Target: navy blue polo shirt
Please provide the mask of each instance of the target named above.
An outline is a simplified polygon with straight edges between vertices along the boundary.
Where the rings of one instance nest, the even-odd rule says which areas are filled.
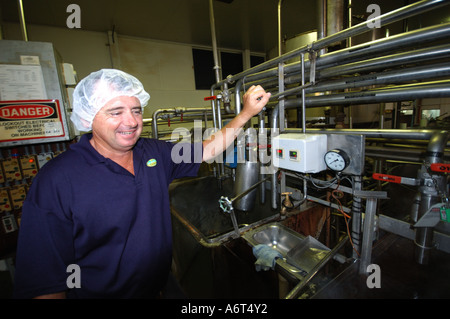
[[[168,188],[173,179],[189,176],[196,176],[201,160],[202,144],[178,144],[176,153],[190,160],[176,164],[172,159],[171,155],[174,144],[152,139],[139,139],[133,151],[135,175],[131,174],[113,161],[100,155],[90,144],[91,134],[86,134],[66,151],[46,164],[35,178],[24,202],[17,250],[14,298],[26,298],[63,291],[68,291],[68,297],[87,298],[129,298],[156,295],[164,285],[171,265],[172,251],[172,235]],[[68,290],[67,278],[76,273],[69,265],[78,265],[81,287]],[[77,280],[71,277],[72,285]]]

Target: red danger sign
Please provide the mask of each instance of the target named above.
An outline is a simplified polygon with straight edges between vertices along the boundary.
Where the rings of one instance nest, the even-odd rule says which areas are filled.
[[[41,104],[26,104],[22,105],[9,105],[0,107],[0,118],[9,120],[13,120],[34,119],[43,118],[52,116],[55,112],[54,108],[50,107],[49,105]]]
[[[30,101],[0,101],[0,142],[6,142],[22,140],[61,137],[65,136],[64,127],[58,100],[34,100]]]

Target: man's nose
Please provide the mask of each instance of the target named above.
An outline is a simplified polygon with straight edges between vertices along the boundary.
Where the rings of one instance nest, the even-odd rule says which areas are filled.
[[[123,120],[124,124],[125,124],[131,127],[134,127],[138,125],[138,118],[137,120],[136,115],[133,111],[129,111],[124,113],[124,118]]]

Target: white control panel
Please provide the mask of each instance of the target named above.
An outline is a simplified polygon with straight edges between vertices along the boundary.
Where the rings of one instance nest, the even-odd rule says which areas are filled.
[[[327,135],[323,134],[285,133],[273,138],[272,143],[272,162],[275,167],[299,172],[306,173],[316,173],[327,169],[324,159],[324,156],[327,151]]]

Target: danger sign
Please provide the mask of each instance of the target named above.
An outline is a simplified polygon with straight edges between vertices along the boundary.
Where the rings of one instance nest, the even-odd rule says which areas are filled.
[[[3,119],[19,120],[24,119],[31,119],[49,117],[55,113],[55,109],[47,105],[41,104],[30,104],[28,105],[9,105],[0,107],[0,117]]]
[[[0,102],[0,142],[5,142],[19,140],[41,138],[60,137],[65,135],[61,115],[59,104],[57,100],[38,100],[34,101],[8,101]]]

